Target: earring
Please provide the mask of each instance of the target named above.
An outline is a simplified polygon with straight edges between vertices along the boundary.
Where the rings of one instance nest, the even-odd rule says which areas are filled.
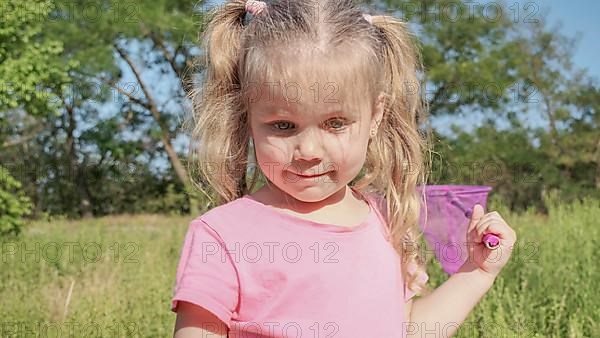
[[[376,136],[377,132],[377,130],[373,129],[371,129],[370,132],[370,137],[372,138]]]

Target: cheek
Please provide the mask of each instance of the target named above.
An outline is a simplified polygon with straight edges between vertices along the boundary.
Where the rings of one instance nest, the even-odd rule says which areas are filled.
[[[340,170],[353,171],[357,168],[360,170],[364,162],[366,155],[366,141],[357,133],[350,135],[346,135],[337,139],[333,139],[328,142],[327,149],[329,156],[330,167],[337,166]]]
[[[256,139],[255,148],[258,164],[264,164],[268,162],[272,165],[275,163],[281,166],[288,162],[290,158],[288,145],[280,139],[272,138],[260,138],[260,137]]]

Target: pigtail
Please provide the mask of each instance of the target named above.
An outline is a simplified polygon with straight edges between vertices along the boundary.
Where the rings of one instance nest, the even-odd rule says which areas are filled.
[[[424,161],[431,134],[422,135],[419,129],[419,124],[426,115],[426,111],[421,94],[420,82],[417,73],[423,68],[412,36],[408,28],[408,24],[390,16],[372,16],[372,24],[377,28],[382,49],[382,60],[384,67],[385,110],[380,133],[370,146],[375,148],[370,159],[374,186],[384,193],[387,203],[389,225],[393,245],[402,256],[402,274],[410,289],[418,293],[427,293],[431,291],[423,280],[425,265],[419,254],[419,241],[420,233],[418,225],[421,203],[416,191],[416,185],[426,183],[427,168]]]
[[[207,52],[207,57],[206,62],[208,66],[206,82],[216,86],[222,86],[224,90],[230,89],[230,86],[240,85],[237,76],[238,71],[237,67],[240,50],[241,40],[241,35],[244,28],[243,23],[246,12],[244,0],[226,2],[222,7],[218,7],[209,13],[210,20],[207,28],[201,35],[201,39],[203,46]]]
[[[189,122],[192,128],[188,168],[191,175],[191,180],[195,187],[208,197],[209,203],[206,208],[233,200],[246,193],[245,170],[246,172],[249,135],[245,112],[239,95],[240,87],[238,72],[238,60],[240,56],[241,37],[244,30],[245,0],[234,0],[217,7],[208,14],[209,21],[200,38],[205,54],[205,71],[201,83],[195,86],[190,95],[193,106],[193,120]],[[210,190],[203,188],[206,183]]]

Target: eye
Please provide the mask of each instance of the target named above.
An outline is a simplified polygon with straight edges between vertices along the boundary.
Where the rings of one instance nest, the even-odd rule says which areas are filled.
[[[290,129],[293,124],[294,123],[292,123],[288,121],[277,121],[270,124],[272,127],[279,131],[285,131]]]
[[[338,117],[337,118],[333,118],[327,121],[329,126],[333,129],[336,130],[340,130],[344,127],[345,127],[348,120],[344,118]]]
[[[339,117],[338,117],[327,120],[325,123],[326,127],[334,130],[335,131],[341,131],[347,126],[348,120],[345,118]],[[276,121],[268,124],[277,131],[288,131],[294,128],[294,123],[287,121]]]

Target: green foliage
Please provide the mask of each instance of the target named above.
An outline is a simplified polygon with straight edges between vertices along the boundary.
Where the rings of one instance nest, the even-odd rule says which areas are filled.
[[[150,0],[142,1],[92,0],[82,1],[56,0],[54,9],[51,14],[52,19],[46,26],[48,35],[61,39],[64,43],[64,48],[69,56],[80,62],[82,70],[89,74],[105,72],[118,76],[119,70],[115,61],[113,45],[120,39],[132,40],[148,38],[150,34],[155,34],[182,51],[190,47],[197,35],[197,20],[194,2],[178,0]]]
[[[34,216],[61,215],[72,217],[128,212],[195,212],[194,205],[204,209],[211,207],[205,197],[192,190],[181,173],[173,169],[183,162],[184,153],[167,156],[164,140],[182,139],[181,124],[191,77],[202,70],[194,68],[194,57],[201,54],[196,40],[205,23],[204,13],[198,10],[205,2],[155,0],[122,2],[110,0],[74,1],[66,0],[29,2],[14,0],[4,0],[0,25],[0,160],[22,184],[22,190],[35,204]],[[436,0],[364,1],[381,5],[383,10],[407,19],[415,30],[422,52],[431,114],[435,117],[459,115],[466,121],[475,113],[488,112],[493,120],[505,118],[513,125],[511,130],[500,130],[497,124],[487,124],[472,133],[456,132],[456,137],[441,137],[436,147],[442,158],[436,158],[432,183],[485,184],[494,186],[493,193],[513,210],[526,210],[529,206],[546,212],[543,196],[558,189],[564,202],[597,195],[600,190],[600,144],[597,134],[600,124],[600,86],[571,64],[575,42],[562,35],[559,29],[549,29],[538,14],[532,18],[510,6],[524,4],[500,4],[502,13],[482,12],[484,4],[465,1]],[[521,125],[532,110],[539,111],[548,128]],[[158,94],[157,78],[162,83],[173,82],[174,92]],[[132,68],[126,64],[127,57],[142,75],[132,83]],[[170,161],[171,167],[156,170],[155,164]]]
[[[512,130],[499,132],[493,125],[489,124],[475,130],[473,134],[457,131],[457,138],[437,137],[438,141],[435,150],[438,154],[434,159],[431,184],[438,184],[442,182],[452,184],[488,185],[494,187],[490,195],[499,195],[501,199],[508,202],[511,210],[522,210],[532,205],[542,210],[541,193],[547,183],[542,169],[548,161],[547,157],[532,145],[525,130],[516,128]]]
[[[129,140],[114,138],[114,131],[120,123],[119,119],[107,119],[79,135],[79,141],[81,158],[77,170],[69,166],[69,153],[65,150],[66,136],[60,128],[54,127],[37,137],[36,141],[26,145],[26,151],[17,146],[3,150],[0,154],[0,159],[23,184],[22,190],[35,202],[34,218],[46,215],[63,215],[70,218],[82,217],[81,188],[90,197],[90,211],[96,215],[102,215],[118,213],[165,212],[182,213],[190,210],[181,186],[168,170],[156,170],[149,165],[161,158],[161,150],[145,138]],[[78,184],[77,179],[79,173],[85,184]]]
[[[21,183],[16,180],[11,176],[6,168],[0,166],[0,237],[7,236],[19,235],[21,232],[24,221],[23,221],[22,217],[30,214],[32,205],[29,199],[20,191]]]
[[[420,0],[385,0],[388,11],[397,10],[395,14],[413,24],[423,58],[423,63],[425,67],[430,113],[435,116],[447,114],[454,115],[463,112],[469,112],[473,110],[493,109],[500,110],[513,100],[515,84],[519,81],[519,73],[524,55],[520,45],[522,41],[515,37],[517,26],[510,16],[508,8],[502,7],[502,13],[496,17],[485,9],[484,4],[465,1],[443,0],[424,1]]]
[[[50,88],[56,88],[69,81],[67,74],[67,64],[60,59],[63,44],[59,39],[52,40],[44,39],[42,34],[45,21],[53,6],[52,1],[38,1],[32,2],[16,0],[3,0],[2,5],[2,20],[0,20],[0,80],[0,111],[19,108],[23,108],[31,115],[41,115],[56,111],[57,107],[56,96]],[[0,112],[0,124],[6,118]]]
[[[60,110],[64,115],[59,118],[48,118],[46,122],[52,126],[51,137],[40,137],[35,141],[44,143],[31,146],[37,153],[37,175],[47,179],[47,185],[53,188],[40,191],[35,189],[35,182],[29,182],[29,191],[37,195],[41,211],[77,216],[101,215],[115,212],[164,211],[178,212],[193,208],[178,205],[182,197],[186,197],[181,187],[187,185],[187,177],[179,170],[168,168],[159,173],[151,167],[158,161],[170,161],[173,168],[182,168],[179,157],[165,150],[180,133],[181,112],[185,109],[184,86],[174,89],[172,93],[160,93],[154,84],[157,77],[164,83],[170,82],[174,85],[185,83],[188,79],[197,33],[195,4],[187,1],[64,1],[53,1],[43,32],[46,39],[62,41],[62,58],[77,65],[70,71],[70,84],[54,91],[59,98]],[[26,162],[12,154],[11,162],[20,167],[27,167]],[[110,105],[110,111],[101,115],[96,104]],[[165,187],[172,186],[170,196]]]
[[[569,199],[592,194],[597,195],[600,190],[600,139],[598,131],[600,127],[600,86],[595,78],[590,78],[585,71],[578,70],[573,67],[572,61],[576,43],[576,39],[569,38],[561,34],[558,28],[547,28],[546,20],[540,20],[535,24],[531,25],[527,34],[529,43],[523,47],[528,56],[521,72],[525,83],[530,84],[535,90],[534,97],[549,127],[534,129],[534,135],[541,142],[540,149],[548,159],[546,179],[559,188],[563,196]]]
[[[454,137],[440,137],[435,149],[440,155],[435,159],[432,183],[475,184],[486,184],[494,187],[493,193],[508,203],[512,210],[524,210],[531,206],[541,210],[546,210],[541,196],[553,190],[560,190],[563,201],[571,201],[586,196],[598,196],[600,189],[600,140],[597,133],[600,128],[600,86],[583,71],[577,70],[572,63],[575,40],[563,35],[559,29],[547,27],[547,19],[539,14],[537,5],[527,11],[520,11],[522,4],[483,3],[443,0],[424,1],[420,0],[388,0],[383,2],[388,10],[411,23],[421,46],[430,112],[434,119],[439,116],[448,117],[460,115],[460,122],[469,123],[471,115],[485,113],[490,121],[507,120],[510,124],[508,130],[499,128],[500,123],[490,122],[470,133],[454,127]],[[545,125],[529,126],[522,124],[536,112]]]
[[[1,149],[0,162],[7,163],[22,176],[23,189],[36,203],[35,215],[63,215],[74,217],[126,212],[184,212],[190,210],[190,205],[181,204],[186,197],[181,179],[175,176],[171,168],[156,170],[153,166],[166,158],[163,140],[174,138],[179,134],[180,111],[160,110],[167,104],[157,99],[152,83],[144,83],[149,89],[148,95],[142,91],[140,83],[119,83],[129,69],[121,67],[125,59],[116,52],[117,45],[128,55],[142,74],[149,70],[160,76],[170,67],[176,74],[168,78],[176,85],[178,76],[188,75],[184,70],[189,65],[197,29],[194,23],[194,4],[186,1],[121,2],[115,1],[49,1],[34,4],[12,1],[2,9],[13,17],[24,16],[19,20],[6,21],[11,34],[24,35],[23,40],[34,38],[42,42],[55,41],[57,48],[51,52],[24,43],[5,45],[7,50],[28,66],[61,68],[49,60],[41,61],[21,58],[24,50],[39,51],[70,66],[68,82],[58,81],[47,89],[54,105],[47,115],[36,115],[30,106],[21,106],[25,111],[19,114],[12,113],[10,121],[0,133],[0,138],[5,137],[11,141],[22,139],[27,135],[34,136],[24,143],[14,142],[17,146]],[[109,114],[101,114],[97,105],[108,103],[112,108]],[[168,99],[171,103],[184,100],[180,91]],[[129,47],[138,42],[143,46],[153,45],[145,51]],[[30,80],[38,85],[44,85],[43,78]],[[12,127],[29,124],[38,128],[18,128]],[[9,111],[0,106],[0,118]],[[149,110],[156,109],[160,115],[157,119]],[[42,181],[44,189],[38,188]],[[26,80],[16,81],[25,84]]]
[[[592,159],[587,166],[578,161],[569,167],[558,162],[544,139],[538,147],[534,145],[529,131],[518,124],[514,124],[510,130],[499,131],[490,121],[470,134],[456,129],[457,137],[436,136],[436,142],[434,150],[437,154],[433,158],[433,163],[430,184],[468,184],[493,186],[491,197],[496,195],[508,205],[511,210],[521,211],[533,208],[547,213],[547,206],[544,202],[544,195],[560,190],[560,197],[563,202],[579,200],[585,196],[600,198],[599,190],[594,186],[594,178],[597,170]],[[547,133],[538,132],[538,136],[547,137]]]
[[[169,214],[183,214],[187,206],[187,195],[177,190],[175,184],[166,184],[166,191],[159,194],[155,198],[148,201],[145,200],[141,203],[136,203],[139,209],[147,212]]]

